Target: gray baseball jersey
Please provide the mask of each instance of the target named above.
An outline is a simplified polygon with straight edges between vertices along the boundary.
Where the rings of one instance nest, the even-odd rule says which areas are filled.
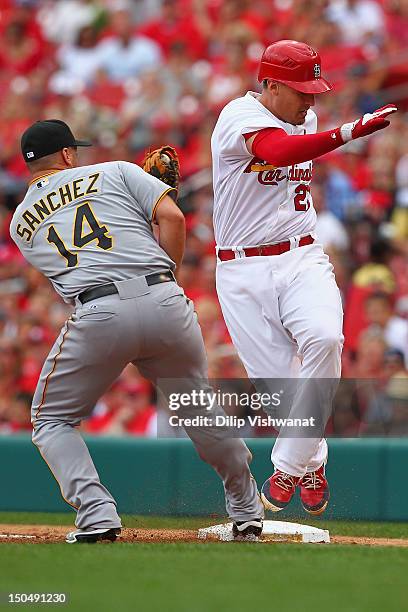
[[[155,240],[151,226],[157,206],[163,197],[173,189],[144,171],[139,167],[126,161],[116,161],[64,170],[37,178],[30,185],[22,203],[17,207],[10,226],[11,236],[27,260],[49,278],[55,289],[66,302],[73,303],[75,297],[85,290],[111,282],[120,281],[175,267],[174,263]]]

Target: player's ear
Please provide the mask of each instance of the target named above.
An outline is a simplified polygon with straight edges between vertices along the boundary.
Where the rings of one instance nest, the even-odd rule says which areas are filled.
[[[66,165],[70,165],[70,157],[71,159],[70,151],[68,147],[64,147],[60,152],[64,162],[65,162]]]
[[[270,79],[268,79],[267,82],[267,89],[274,95],[276,95],[278,93],[279,89],[279,83]]]
[[[72,147],[66,147],[61,150],[61,154],[66,165],[71,168],[75,167],[76,163],[76,151],[77,150]]]

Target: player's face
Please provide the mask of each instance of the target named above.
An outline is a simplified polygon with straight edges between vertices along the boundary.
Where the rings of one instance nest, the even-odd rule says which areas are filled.
[[[315,104],[315,98],[313,94],[305,94],[289,87],[281,83],[278,83],[277,94],[274,101],[276,113],[282,120],[293,125],[300,125],[304,123],[308,109]]]

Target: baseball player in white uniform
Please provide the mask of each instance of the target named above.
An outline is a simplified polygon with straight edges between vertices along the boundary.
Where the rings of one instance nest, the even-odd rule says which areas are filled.
[[[312,109],[316,95],[329,91],[332,87],[321,75],[320,55],[307,44],[289,40],[283,40],[270,45],[262,55],[258,79],[262,84],[262,93],[251,92],[227,104],[220,115],[212,136],[214,195],[214,226],[217,249],[217,291],[226,323],[237,351],[251,379],[317,379],[338,380],[341,374],[342,328],[342,304],[331,264],[314,234],[316,218],[311,192],[312,160],[352,139],[368,135],[388,125],[387,116],[398,109],[391,104],[348,124],[317,134],[317,118]],[[265,507],[278,512],[289,504],[298,486],[304,510],[312,514],[321,514],[329,502],[329,488],[325,474],[327,444],[322,435],[325,425],[323,421],[319,435],[295,436],[281,430],[272,450],[274,473],[263,485],[261,495]],[[320,392],[307,394],[302,386],[293,381],[294,392],[290,410],[290,417],[312,414],[316,407],[311,404]]]
[[[63,498],[77,511],[76,530],[67,535],[67,543],[93,542],[100,539],[115,540],[122,528],[115,501],[101,482],[84,441],[76,427],[92,410],[96,402],[129,362],[136,365],[141,374],[159,386],[165,397],[170,393],[168,387],[175,378],[182,392],[200,391],[209,392],[204,344],[193,305],[176,282],[173,271],[182,261],[185,238],[184,217],[171,197],[173,189],[133,164],[121,161],[78,167],[77,147],[91,144],[76,140],[66,123],[56,120],[35,122],[23,135],[21,141],[22,152],[32,176],[25,198],[15,211],[10,228],[11,236],[27,260],[49,278],[58,294],[76,308],[63,327],[44,364],[32,404],[33,440],[59,484]],[[233,522],[234,537],[241,539],[255,539],[262,531],[263,506],[249,468],[250,452],[242,440],[231,437],[226,429],[210,425],[206,427],[185,427],[201,458],[214,467],[224,483],[227,511]],[[221,409],[191,405],[180,407],[180,416],[187,419],[204,413],[209,418]],[[157,223],[160,231],[159,243],[154,237],[151,223]]]

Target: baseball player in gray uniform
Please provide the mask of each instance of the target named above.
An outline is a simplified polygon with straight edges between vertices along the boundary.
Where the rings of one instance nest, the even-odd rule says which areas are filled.
[[[66,542],[92,542],[102,539],[115,540],[120,532],[121,522],[114,499],[101,482],[85,443],[76,426],[90,414],[96,402],[129,363],[136,365],[143,376],[160,386],[160,379],[179,379],[184,381],[184,391],[208,387],[205,349],[192,302],[187,299],[172,273],[182,261],[185,237],[184,217],[171,197],[173,189],[132,163],[118,161],[78,167],[77,148],[91,143],[76,140],[68,126],[61,120],[35,122],[23,135],[21,141],[22,153],[32,176],[25,198],[15,211],[10,228],[11,236],[26,259],[49,279],[59,295],[76,308],[63,327],[43,366],[32,404],[33,440],[60,486],[62,497],[77,511],[76,530],[67,535]],[[241,539],[257,538],[262,530],[263,509],[249,466],[251,455],[243,441],[229,436],[221,428],[186,428],[201,458],[213,466],[223,480],[227,511],[233,522],[234,535]],[[192,416],[209,407],[191,405],[182,409],[183,415]],[[152,222],[159,225],[160,237],[157,243],[152,231]]]

